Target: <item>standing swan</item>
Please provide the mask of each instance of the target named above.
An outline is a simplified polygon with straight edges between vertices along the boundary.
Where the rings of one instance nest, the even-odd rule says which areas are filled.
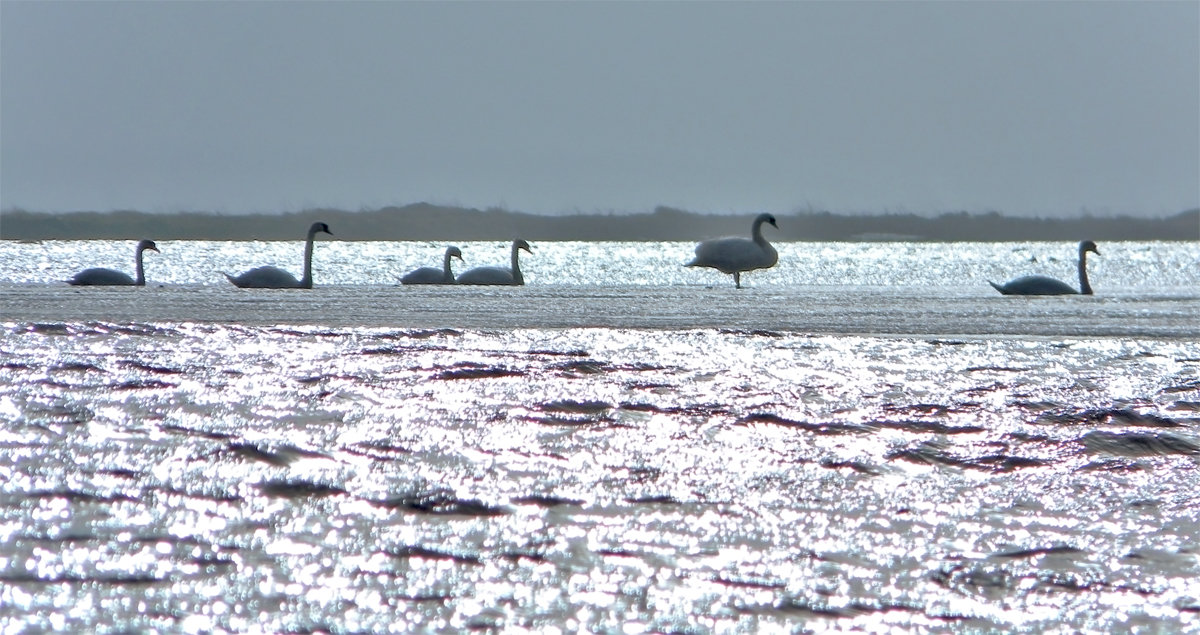
[[[725,273],[733,275],[736,288],[740,289],[740,276],[742,272],[773,267],[778,261],[777,251],[770,245],[762,235],[762,224],[767,223],[778,228],[774,216],[768,213],[762,213],[755,218],[752,228],[752,240],[740,237],[719,238],[701,242],[695,249],[696,257],[684,266],[695,267],[710,267]]]
[[[462,262],[462,252],[456,245],[447,248],[444,255],[443,266],[442,270],[432,267],[421,267],[406,274],[401,279],[401,283],[405,285],[428,284],[455,284],[455,278],[451,269],[451,258],[457,258]]]
[[[1093,291],[1089,283],[1086,267],[1086,253],[1090,252],[1100,255],[1095,243],[1090,240],[1080,241],[1078,248],[1078,273],[1081,290],[1077,291],[1065,283],[1056,279],[1045,276],[1035,275],[1020,277],[1002,285],[989,281],[990,285],[1002,294],[1007,295],[1060,295],[1075,294],[1092,295]]]
[[[273,266],[262,266],[247,271],[236,277],[224,274],[231,283],[240,288],[293,288],[312,289],[312,262],[313,248],[315,235],[319,232],[333,235],[326,223],[322,222],[314,222],[308,230],[305,247],[303,278],[298,280],[288,272]]]
[[[138,242],[135,253],[136,269],[136,280],[125,273],[107,268],[89,268],[78,273],[67,282],[71,285],[82,286],[145,286],[145,280],[143,262],[143,252],[149,250],[161,253],[152,240],[145,239]]]
[[[511,268],[506,268],[494,266],[473,268],[459,275],[457,279],[457,284],[476,285],[502,285],[519,286],[524,285],[524,279],[519,267],[518,256],[519,250],[525,250],[531,254],[533,253],[529,245],[525,240],[517,239],[512,243],[511,252]]]

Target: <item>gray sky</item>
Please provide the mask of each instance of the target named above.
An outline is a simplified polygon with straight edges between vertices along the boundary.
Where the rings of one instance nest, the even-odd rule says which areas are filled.
[[[35,2],[0,0],[0,209],[290,211],[316,205],[353,209],[423,201],[536,212],[647,211],[660,204],[711,212],[791,211],[810,208],[840,212],[996,210],[1016,214],[1170,214],[1200,205],[1200,2],[502,3],[318,2]]]

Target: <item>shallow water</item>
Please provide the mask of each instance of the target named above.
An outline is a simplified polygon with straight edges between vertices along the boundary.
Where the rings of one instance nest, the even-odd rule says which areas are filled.
[[[781,287],[825,285],[954,288],[991,295],[987,280],[1001,282],[1030,273],[1056,277],[1077,287],[1075,244],[1058,243],[778,243],[779,264],[773,269],[745,274],[744,285],[774,290]],[[682,267],[693,257],[694,243],[647,242],[643,243],[533,242],[533,254],[521,253],[521,266],[529,286],[733,286],[731,277],[712,270]],[[151,284],[227,286],[221,272],[235,274],[260,265],[275,265],[301,276],[303,245],[298,242],[157,241],[161,253],[146,252],[146,275]],[[1089,257],[1089,271],[1098,295],[1115,290],[1165,290],[1200,287],[1200,242],[1108,242],[1098,246],[1103,255]],[[441,266],[445,245],[423,242],[344,242],[320,239],[315,245],[314,278],[316,286],[395,285],[404,273],[420,266]],[[46,241],[30,244],[0,240],[0,282],[45,283],[64,281],[83,268],[101,266],[133,273],[133,241]],[[475,266],[509,265],[508,242],[473,242],[460,244],[465,262],[454,261],[455,273]]]
[[[403,288],[369,282],[390,269],[367,257],[355,279],[306,292],[241,290],[184,275],[145,289],[79,289],[9,276],[0,289],[0,631],[294,631],[509,630],[742,632],[812,630],[1184,631],[1200,628],[1200,301],[1185,268],[1194,249],[1100,247],[1109,263],[1158,254],[1142,283],[1114,270],[1096,272],[1096,298],[1005,298],[955,277],[1008,246],[941,246],[940,275],[896,270],[885,252],[930,254],[926,245],[875,247],[836,285],[784,271],[751,274],[740,293],[721,276],[682,269],[687,281],[616,282],[612,274],[584,273],[537,244],[540,282],[520,289]],[[662,252],[603,245],[611,271],[650,271]]]

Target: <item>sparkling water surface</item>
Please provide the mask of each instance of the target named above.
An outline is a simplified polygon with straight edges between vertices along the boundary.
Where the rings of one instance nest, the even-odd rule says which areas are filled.
[[[1196,243],[1111,243],[1090,261],[1095,297],[1015,298],[998,296],[985,282],[1042,272],[1075,284],[1073,244],[783,244],[778,268],[746,275],[740,292],[720,273],[682,268],[692,248],[685,243],[534,243],[523,288],[397,287],[405,270],[440,263],[441,246],[425,243],[318,243],[313,291],[240,290],[219,275],[269,263],[299,273],[299,243],[159,243],[162,254],[147,254],[148,288],[74,288],[59,282],[87,265],[132,270],[132,241],[0,244],[0,631],[329,632],[459,631],[734,632],[882,630],[1075,632],[1200,630],[1200,251]],[[462,244],[469,266],[507,262],[505,243]]]
[[[776,289],[796,285],[829,285],[958,288],[991,294],[986,280],[1001,282],[1030,273],[1056,277],[1077,287],[1075,243],[775,243],[780,259],[777,267],[744,275],[745,286]],[[569,286],[631,286],[732,285],[732,277],[712,270],[681,267],[693,257],[694,243],[647,242],[643,243],[533,242],[533,255],[521,252],[521,266],[528,285]],[[260,265],[275,265],[301,277],[303,244],[299,242],[156,241],[162,253],[148,252],[145,257],[148,284],[227,286],[222,271],[234,275]],[[1193,294],[1200,283],[1200,242],[1128,242],[1099,244],[1102,255],[1089,257],[1092,284],[1099,294],[1116,289],[1156,290],[1186,288]],[[316,286],[395,285],[404,273],[420,266],[441,267],[445,245],[425,242],[342,242],[321,237],[315,243],[314,276]],[[65,280],[87,267],[110,267],[133,274],[134,241],[47,241],[28,243],[0,240],[0,282],[47,283]],[[465,261],[454,261],[455,273],[473,266],[509,265],[509,242],[475,242],[460,243]]]

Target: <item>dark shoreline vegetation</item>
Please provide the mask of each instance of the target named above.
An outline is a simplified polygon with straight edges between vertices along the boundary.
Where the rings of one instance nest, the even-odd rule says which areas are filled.
[[[204,212],[152,213],[132,211],[48,213],[11,209],[0,212],[0,240],[138,239],[150,236],[157,240],[300,240],[306,226],[317,220],[329,222],[338,240],[362,241],[379,240],[475,241],[520,238],[544,241],[688,241],[732,234],[747,234],[753,214],[698,214],[662,206],[649,213],[608,213],[557,215],[539,215],[494,208],[485,210],[417,203],[410,205],[358,211],[314,209],[278,214],[220,214]],[[960,212],[930,216],[908,213],[869,215],[845,215],[819,211],[777,215],[780,230],[771,232],[771,241],[972,241],[995,242],[1011,241],[1144,240],[1185,241],[1200,240],[1200,208],[1161,218],[1111,217],[1036,218],[1010,217],[994,212],[975,214]]]

